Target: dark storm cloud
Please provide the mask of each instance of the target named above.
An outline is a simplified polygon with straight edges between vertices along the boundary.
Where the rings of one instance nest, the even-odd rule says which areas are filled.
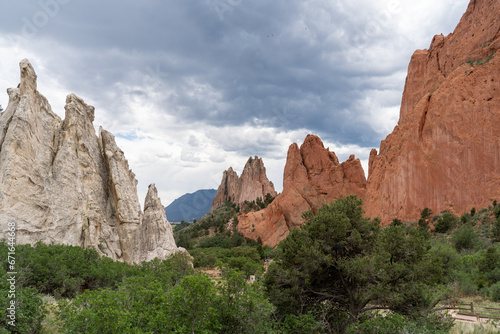
[[[314,2],[308,7],[301,1],[228,0],[117,1],[42,0],[28,4],[24,2],[9,5],[7,20],[0,23],[3,31],[19,34],[41,48],[51,45],[49,65],[62,85],[91,96],[95,103],[106,105],[120,117],[127,118],[127,106],[118,102],[120,95],[147,96],[155,91],[165,93],[156,103],[165,106],[164,112],[186,123],[198,122],[219,127],[227,125],[270,126],[281,130],[310,129],[329,140],[375,147],[382,136],[365,118],[367,111],[355,106],[369,90],[385,90],[371,78],[387,78],[407,63],[411,49],[397,54],[391,45],[407,45],[406,37],[394,34],[398,2],[390,2],[379,10],[367,2],[360,8],[359,1],[352,3],[337,1]],[[392,98],[385,101],[387,106],[396,106],[401,100]],[[127,90],[122,83],[136,86]]]

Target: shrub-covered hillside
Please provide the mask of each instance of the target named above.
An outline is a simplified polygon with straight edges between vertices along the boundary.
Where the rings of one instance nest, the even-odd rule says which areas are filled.
[[[176,238],[183,237],[194,260],[194,269],[188,257],[179,253],[164,261],[155,260],[135,266],[99,257],[95,250],[63,245],[19,245],[15,247],[16,267],[16,327],[8,324],[8,311],[10,286],[8,254],[13,249],[4,242],[0,242],[0,251],[4,260],[1,265],[0,304],[5,313],[0,322],[0,333],[312,333],[448,333],[454,326],[453,318],[446,316],[446,309],[464,300],[475,298],[489,299],[491,306],[500,301],[500,205],[494,201],[489,208],[477,209],[458,217],[449,212],[435,214],[423,208],[421,220],[414,222],[402,222],[396,219],[388,227],[381,227],[378,220],[363,217],[362,202],[353,195],[323,206],[315,216],[308,212],[304,213],[306,222],[302,229],[296,229],[274,250],[263,247],[258,241],[246,240],[235,231],[238,209],[230,203],[193,224],[176,227]],[[204,269],[219,267],[221,276],[216,279],[205,275]],[[249,284],[248,277],[253,274],[263,277],[259,282]]]

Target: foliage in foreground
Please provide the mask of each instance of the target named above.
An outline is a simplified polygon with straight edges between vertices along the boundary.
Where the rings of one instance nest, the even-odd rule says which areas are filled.
[[[292,230],[288,237],[279,246],[281,253],[266,275],[265,283],[271,302],[277,306],[278,313],[283,319],[288,313],[298,316],[311,313],[322,321],[322,330],[329,333],[344,332],[347,326],[361,320],[364,313],[378,307],[373,305],[384,305],[387,309],[412,318],[426,318],[431,315],[438,302],[444,298],[446,290],[444,286],[448,269],[439,252],[430,252],[430,243],[425,230],[412,228],[408,230],[403,226],[394,225],[381,230],[378,221],[363,217],[362,202],[355,196],[349,196],[322,207],[314,217],[310,212],[305,214],[306,222],[302,229]]]
[[[473,210],[459,218],[447,213],[433,215],[427,208],[418,223],[406,223],[396,220],[388,227],[380,227],[377,221],[362,217],[361,201],[354,197],[348,197],[321,208],[316,216],[306,213],[307,223],[302,230],[294,230],[273,253],[275,261],[265,277],[265,291],[258,285],[245,284],[244,277],[260,269],[269,252],[257,242],[243,239],[240,235],[223,230],[211,235],[191,250],[196,266],[222,264],[244,272],[226,271],[222,280],[218,284],[195,272],[180,254],[165,261],[154,260],[140,265],[131,265],[99,257],[95,250],[61,245],[20,245],[16,247],[16,268],[18,272],[16,328],[8,327],[5,314],[0,323],[0,333],[41,333],[46,310],[39,293],[55,296],[60,305],[55,318],[60,333],[145,333],[149,332],[206,333],[390,333],[444,333],[450,329],[449,319],[440,317],[436,310],[452,289],[455,297],[466,294],[481,295],[500,302],[500,206],[495,201],[489,209]],[[3,259],[0,280],[0,306],[5,311],[8,304],[7,294],[9,286],[6,279],[8,246],[0,241],[0,255]],[[218,228],[230,225],[215,214]],[[372,309],[380,307],[390,309],[381,315],[374,314]],[[235,217],[228,214],[224,219]]]
[[[234,271],[227,271],[223,281],[216,284],[205,275],[192,273],[183,277],[175,284],[163,282],[147,277],[140,279],[127,279],[115,290],[106,290],[87,292],[72,301],[59,303],[59,318],[62,322],[61,327],[63,333],[209,333],[267,333],[271,325],[271,315],[274,309],[264,296],[262,291],[257,284],[247,284],[242,274]]]
[[[42,329],[42,322],[47,313],[45,306],[41,298],[37,293],[36,289],[30,288],[16,288],[15,297],[14,299],[8,298],[10,291],[6,275],[0,275],[0,309],[2,310],[0,318],[0,333],[18,333],[22,334],[27,333],[40,333]],[[7,308],[11,307],[10,301],[15,299],[15,318],[8,318],[12,315]],[[13,319],[15,326],[9,324]]]
[[[437,334],[444,334],[448,333],[452,323],[450,318],[441,318],[438,316],[433,316],[426,318],[415,319],[396,313],[392,313],[385,316],[378,314],[362,322],[355,323],[348,326],[345,334],[390,334],[401,333],[424,334],[430,333]]]
[[[246,238],[236,230],[237,220],[236,215],[239,211],[239,207],[231,202],[227,201],[221,207],[212,211],[204,217],[192,224],[187,224],[178,226],[173,230],[177,245],[187,248],[194,261],[195,268],[212,268],[218,266],[223,266],[229,268],[237,269],[244,272],[247,277],[251,275],[260,275],[264,273],[263,261],[268,255],[271,249],[262,246],[261,242]],[[267,200],[272,201],[271,196]]]

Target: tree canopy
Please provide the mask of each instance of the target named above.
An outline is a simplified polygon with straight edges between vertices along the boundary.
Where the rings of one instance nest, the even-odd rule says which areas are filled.
[[[413,316],[427,316],[445,294],[436,293],[444,281],[443,260],[439,258],[440,254],[429,253],[430,244],[423,228],[407,228],[397,223],[381,230],[378,219],[363,218],[362,201],[355,196],[349,196],[338,200],[319,209],[315,216],[310,212],[305,213],[306,222],[302,229],[294,229],[279,246],[280,253],[277,260],[271,267],[266,275],[265,283],[271,302],[275,304],[283,317],[287,314],[305,315],[311,312],[323,322],[322,326],[326,332],[342,332],[348,324],[356,322],[365,311],[381,308],[390,309],[404,315]]]

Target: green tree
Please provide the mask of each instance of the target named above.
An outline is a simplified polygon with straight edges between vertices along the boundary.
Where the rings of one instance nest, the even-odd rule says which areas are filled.
[[[496,302],[500,302],[500,282],[498,282],[496,283],[490,287],[490,296],[491,300]]]
[[[478,262],[478,268],[480,273],[486,280],[488,285],[494,284],[500,281],[500,252],[497,247],[494,245],[489,247],[486,251],[480,258]]]
[[[432,210],[426,207],[426,208],[423,209],[421,213],[421,219],[427,220],[428,219],[432,216]]]
[[[402,221],[400,219],[394,218],[392,222],[391,221],[391,225],[396,226],[402,226],[404,225]]]
[[[493,225],[492,231],[491,234],[493,240],[497,242],[500,242],[500,217],[498,217]]]
[[[381,229],[378,221],[363,217],[362,201],[353,195],[336,201],[319,209],[316,217],[309,212],[304,215],[306,222],[302,229],[294,229],[279,246],[276,260],[269,269],[265,277],[265,283],[271,302],[277,306],[277,315],[283,319],[288,315],[300,316],[311,313],[322,322],[322,329],[327,332],[343,332],[349,323],[356,323],[364,312],[384,306],[394,311],[415,318],[428,318],[441,300],[447,297],[447,277],[453,268],[457,252],[450,248],[440,248],[432,251],[427,229],[409,228],[397,223]]]
[[[261,287],[258,283],[248,284],[243,273],[236,270],[224,270],[224,279],[216,286],[218,291],[216,305],[220,326],[219,333],[268,333],[272,325],[272,314],[274,310],[274,306],[267,300]]]
[[[478,240],[478,235],[474,230],[472,226],[463,226],[455,231],[452,237],[452,242],[454,246],[459,252],[465,250],[472,250],[475,246]]]
[[[378,268],[380,268],[379,277],[379,283],[376,287],[379,297],[378,302],[386,305],[395,312],[413,317],[427,317],[442,299],[446,297],[446,289],[447,277],[450,273],[454,265],[456,254],[452,248],[440,248],[432,249],[425,230],[418,228],[407,229],[402,226],[388,226],[382,232],[378,244],[376,255]]]
[[[217,333],[220,328],[217,317],[216,302],[217,297],[215,286],[207,276],[198,274],[187,276],[177,285],[170,290],[165,297],[166,307],[166,312],[167,317],[158,319],[162,322],[155,327],[159,329],[167,323],[171,331],[175,330],[178,333]]]
[[[435,223],[434,231],[437,233],[445,233],[452,229],[455,226],[457,218],[452,214],[448,212],[444,212],[438,219],[436,225]]]
[[[315,217],[311,212],[303,214],[307,221],[302,229],[294,229],[279,246],[281,253],[266,275],[265,282],[271,300],[278,308],[280,315],[293,314],[298,316],[323,309],[324,313],[331,321],[344,319],[339,326],[343,328],[347,320],[356,321],[361,313],[368,309],[367,304],[376,298],[372,288],[378,282],[377,270],[372,254],[380,229],[378,221],[363,217],[362,201],[355,196],[350,196],[321,207]],[[324,311],[325,306],[328,310]]]

